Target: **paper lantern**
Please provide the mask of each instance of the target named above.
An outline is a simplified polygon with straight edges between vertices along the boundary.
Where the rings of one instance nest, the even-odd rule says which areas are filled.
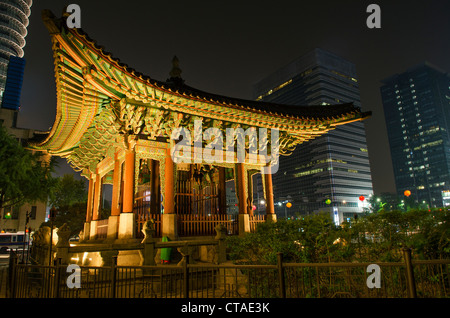
[[[361,195],[359,198],[360,201],[364,201],[365,197]]]
[[[404,193],[405,196],[408,197],[411,195],[411,191],[409,190],[405,190]]]
[[[290,208],[292,205],[289,201],[286,205],[286,207]]]
[[[256,210],[256,206],[254,204],[252,207],[253,210]]]

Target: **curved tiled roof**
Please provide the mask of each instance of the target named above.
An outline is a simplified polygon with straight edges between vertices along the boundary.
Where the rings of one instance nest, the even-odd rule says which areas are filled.
[[[183,80],[167,81],[158,80],[137,71],[106,50],[88,35],[82,28],[76,29],[77,28],[68,29],[63,17],[58,23],[61,28],[65,28],[69,32],[75,33],[80,37],[84,38],[89,45],[103,56],[107,58],[114,64],[128,73],[146,82],[151,85],[163,90],[168,90],[172,93],[217,103],[232,106],[239,106],[248,110],[260,111],[273,114],[297,117],[321,119],[324,118],[331,118],[345,114],[354,113],[360,115],[361,120],[371,116],[371,112],[363,112],[351,103],[347,103],[332,105],[301,106],[249,100],[230,97],[207,92],[185,85]],[[54,15],[49,11],[44,11],[43,14],[55,21]]]

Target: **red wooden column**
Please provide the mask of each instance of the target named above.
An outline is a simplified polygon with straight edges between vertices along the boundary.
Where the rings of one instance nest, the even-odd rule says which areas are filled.
[[[94,194],[95,180],[93,175],[91,174],[89,178],[88,195],[87,205],[86,220],[84,225],[83,236],[83,240],[88,240],[90,237],[90,225],[92,218],[92,211]]]
[[[165,159],[165,182],[164,205],[164,214],[171,214],[175,213],[174,208],[174,163],[171,157],[170,150],[171,149],[167,149]]]
[[[113,179],[112,199],[111,208],[111,214],[112,216],[116,216],[120,215],[121,209],[121,208],[119,204],[120,200],[121,184],[121,162],[119,158],[119,153],[117,152],[116,151],[114,164]]]
[[[123,208],[122,213],[133,213],[134,195],[134,189],[135,167],[135,154],[134,150],[127,150],[125,153],[124,181],[123,198]]]
[[[134,144],[130,145],[129,149],[125,150],[125,157],[124,172],[123,176],[124,180],[122,197],[123,199],[122,208],[122,212],[120,213],[119,224],[118,239],[127,239],[135,237],[135,220],[133,211],[134,199],[134,190],[135,168],[135,155]]]
[[[97,168],[97,172],[95,178],[94,195],[93,202],[93,206],[92,221],[97,221],[99,218],[99,212],[101,196],[102,186],[102,180]]]
[[[165,165],[164,172],[164,213],[162,216],[162,236],[166,236],[175,241],[178,237],[177,226],[177,216],[175,213],[174,205],[175,197],[175,191],[174,172],[175,168],[173,160],[172,160],[170,148],[167,148],[165,157],[164,161]]]
[[[86,219],[86,223],[88,223],[92,220],[92,216],[93,198],[95,182],[94,177],[91,175],[89,179],[88,193],[87,208]]]
[[[236,171],[237,179],[236,185],[237,187],[236,191],[238,195],[238,204],[239,214],[247,214],[248,210],[247,209],[247,188],[245,184],[245,168],[243,163],[237,163],[235,167]]]
[[[114,160],[113,181],[112,198],[111,211],[111,215],[108,221],[108,226],[107,239],[113,239],[117,238],[119,221],[120,217],[121,209],[120,203],[121,187],[121,176],[122,172],[121,169],[122,165],[119,156],[120,152],[116,151]]]
[[[90,229],[89,238],[92,239],[96,239],[97,237],[97,225],[99,218],[99,211],[101,198],[102,184],[102,179],[99,173],[98,169],[96,169],[95,180],[93,197],[92,214],[92,218],[90,222]]]
[[[274,221],[276,221],[276,216],[274,208],[274,197],[273,193],[272,174],[270,173],[264,173],[266,174],[262,174],[262,176],[264,180],[265,191],[266,197],[265,199],[266,203],[266,216],[267,220]],[[270,172],[270,167],[267,167],[266,172]]]
[[[237,188],[236,191],[238,198],[239,220],[239,235],[242,235],[247,232],[250,232],[250,227],[248,209],[248,191],[247,193],[248,188],[245,183],[246,171],[245,167],[243,163],[239,163],[235,164],[236,171],[235,176],[237,179],[235,183]]]

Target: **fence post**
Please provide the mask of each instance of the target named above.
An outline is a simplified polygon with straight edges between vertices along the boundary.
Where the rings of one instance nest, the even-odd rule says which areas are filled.
[[[116,288],[117,278],[116,280],[117,272],[117,256],[113,256],[112,258],[111,267],[111,293],[110,298],[115,298],[116,296]]]
[[[154,220],[152,219],[144,223],[142,231],[144,235],[144,239],[141,242],[143,249],[140,249],[139,252],[141,256],[141,265],[148,265],[152,266],[156,265],[155,260],[156,252],[155,245],[156,241],[154,237],[155,229]]]
[[[184,287],[183,285],[184,298],[189,298],[189,271],[188,267],[189,259],[189,255],[184,255],[183,269],[183,273]]]
[[[283,254],[281,253],[277,253],[277,260],[278,274],[280,293],[280,298],[286,298],[285,282],[284,275],[284,270],[282,262],[283,262]]]
[[[223,223],[219,223],[215,228],[216,234],[215,240],[217,241],[216,253],[216,257],[215,260],[217,264],[220,264],[226,262],[227,255],[226,254],[226,245],[225,241],[227,232],[227,230]]]
[[[13,250],[10,250],[9,271],[8,279],[9,285],[9,293],[10,298],[15,298],[16,296],[16,283],[17,263],[17,256],[14,252]]]
[[[56,257],[60,259],[61,263],[59,264],[65,264],[65,265],[69,264],[70,261],[69,252],[70,245],[69,240],[71,231],[70,230],[69,226],[65,223],[57,230],[58,240],[56,246]]]
[[[414,274],[411,257],[411,249],[409,248],[403,248],[403,254],[405,263],[407,279],[408,295],[409,298],[417,298],[416,289]]]
[[[58,259],[54,260],[55,273],[54,278],[54,287],[53,298],[58,298],[60,297],[59,293],[60,287],[60,272],[61,258],[56,258]]]

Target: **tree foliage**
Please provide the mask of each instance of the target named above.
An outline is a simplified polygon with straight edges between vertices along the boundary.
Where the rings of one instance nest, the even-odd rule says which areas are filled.
[[[307,263],[324,262],[347,262],[401,261],[402,257],[401,249],[405,247],[412,248],[414,257],[422,259],[437,259],[450,257],[450,212],[443,209],[437,209],[432,211],[424,210],[412,210],[405,212],[397,210],[372,213],[354,220],[350,223],[344,223],[339,226],[335,226],[328,215],[313,215],[297,220],[286,220],[282,219],[275,222],[268,222],[260,224],[254,233],[248,233],[241,237],[228,237],[229,256],[233,260],[261,264],[275,264],[277,252],[283,253],[284,260],[288,262],[303,262]]]
[[[79,180],[75,179],[73,174],[66,174],[61,177],[57,178],[54,192],[51,194],[50,201],[50,205],[58,209],[65,207],[70,206],[76,203],[87,202],[87,192],[84,180]]]
[[[55,160],[45,161],[41,153],[28,151],[21,146],[14,137],[10,135],[4,127],[0,125],[0,208],[40,201],[46,202],[55,185],[55,180],[51,175],[55,165]]]
[[[277,253],[281,252],[286,261],[299,262],[321,262],[330,260],[329,256],[333,249],[335,227],[328,216],[322,215],[315,215],[296,220],[289,220],[281,219],[276,222],[269,222],[261,223],[253,233],[248,233],[242,237],[228,237],[228,243],[230,250],[230,255],[232,259],[244,259],[252,263],[271,264],[276,262]]]
[[[352,226],[352,231],[357,237],[360,243],[364,248],[360,256],[361,259],[370,261],[379,259],[385,261],[397,261],[401,259],[399,251],[402,247],[411,247],[416,257],[423,259],[433,259],[446,258],[450,257],[450,211],[442,208],[440,209],[427,210],[391,211],[381,211],[377,213],[370,214],[360,220]]]
[[[76,235],[83,229],[87,206],[87,192],[84,180],[76,180],[72,174],[65,174],[64,176],[57,178],[55,189],[52,193],[50,199],[50,205],[58,211],[54,222],[54,226],[59,227],[65,223],[68,225],[71,230],[71,235]]]

